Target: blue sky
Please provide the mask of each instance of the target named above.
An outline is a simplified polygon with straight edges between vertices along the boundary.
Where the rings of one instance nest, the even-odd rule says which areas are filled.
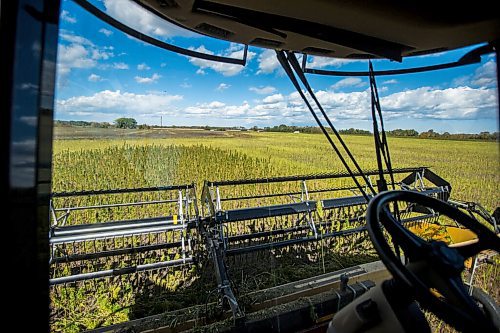
[[[130,37],[93,17],[71,1],[65,0],[62,5],[59,44],[55,117],[60,120],[112,121],[121,116],[134,117],[140,123],[159,124],[161,116],[164,125],[269,126],[281,124],[296,125],[314,125],[314,121],[288,79],[279,67],[272,50],[250,47],[246,67],[191,58],[163,50]],[[377,80],[387,129],[413,128],[419,131],[431,129],[453,133],[462,132],[498,131],[497,90],[495,56],[484,56],[481,63],[460,68],[400,76],[381,76]],[[243,46],[198,35],[163,22],[127,0],[102,0],[93,3],[112,16],[146,34],[176,45],[204,52],[241,58]],[[320,100],[338,128],[353,128],[371,129],[368,79],[364,78],[340,78],[308,75],[310,82]],[[373,62],[376,70],[433,64],[456,60],[471,48],[434,55],[408,59],[401,64],[383,60]],[[309,57],[309,67],[343,70],[367,70],[367,61],[347,61],[340,59]]]

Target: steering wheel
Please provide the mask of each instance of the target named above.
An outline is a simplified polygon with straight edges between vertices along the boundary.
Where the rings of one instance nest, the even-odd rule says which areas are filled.
[[[486,227],[465,213],[443,201],[412,191],[386,191],[375,196],[369,203],[366,216],[368,232],[374,246],[382,261],[393,276],[394,280],[416,299],[420,304],[457,329],[464,331],[487,332],[493,332],[497,331],[468,293],[462,281],[461,274],[464,269],[464,261],[484,250],[491,249],[500,252],[500,239]],[[478,238],[477,242],[465,246],[452,248],[440,241],[425,241],[404,227],[401,222],[397,221],[389,209],[388,204],[397,201],[419,204],[431,208],[435,211],[450,218],[475,233]],[[394,240],[404,251],[408,264],[404,265],[396,256],[389,245],[382,231],[382,225]]]

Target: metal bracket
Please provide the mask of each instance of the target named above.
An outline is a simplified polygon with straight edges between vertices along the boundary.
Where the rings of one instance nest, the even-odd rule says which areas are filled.
[[[245,316],[244,312],[240,308],[236,298],[231,287],[230,279],[225,266],[224,259],[224,252],[221,239],[218,238],[219,234],[218,230],[207,230],[204,226],[200,226],[200,230],[205,240],[207,249],[213,261],[218,288],[218,290],[222,300],[227,300],[232,312],[234,321],[236,321]]]
[[[308,207],[309,205],[310,198],[308,192],[307,185],[305,180],[302,180],[301,185],[301,199],[303,203],[304,201]],[[316,227],[314,222],[312,210],[307,211],[308,222],[309,226],[314,235],[315,239],[317,239],[318,235]],[[316,209],[316,207],[313,208]]]

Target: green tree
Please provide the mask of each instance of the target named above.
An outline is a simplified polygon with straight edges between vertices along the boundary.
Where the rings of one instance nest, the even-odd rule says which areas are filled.
[[[119,118],[114,121],[117,128],[124,128],[135,129],[137,126],[137,121],[133,118],[127,118],[121,117],[123,118]]]

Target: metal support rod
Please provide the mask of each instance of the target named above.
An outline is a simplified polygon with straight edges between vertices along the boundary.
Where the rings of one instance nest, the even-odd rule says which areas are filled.
[[[49,264],[57,264],[73,262],[78,261],[90,260],[115,256],[127,255],[132,254],[143,253],[151,251],[168,249],[181,247],[182,246],[181,242],[172,242],[168,243],[164,243],[148,245],[141,246],[129,248],[122,248],[97,252],[89,253],[78,254],[59,256],[55,256],[54,252],[50,260]]]
[[[472,295],[473,289],[474,289],[473,285],[473,281],[476,271],[478,264],[478,257],[477,255],[472,258],[472,264],[470,276],[469,283],[469,291],[468,289],[469,295],[473,296]]]
[[[53,223],[52,223],[51,227],[57,225],[58,221],[57,215],[56,215],[53,204],[52,200],[50,200],[49,203],[49,208]]]
[[[221,202],[228,201],[233,201],[246,200],[263,198],[280,197],[299,195],[303,192],[300,191],[293,192],[288,192],[268,194],[256,195],[236,197],[231,197],[221,198]],[[356,186],[348,186],[344,187],[338,187],[328,188],[313,190],[308,190],[309,194],[315,193],[336,192],[346,190],[350,191],[352,190],[356,190],[359,188]],[[401,183],[397,182],[393,184],[396,185],[401,185]],[[390,182],[389,185],[392,185]]]
[[[216,210],[218,211],[222,210],[220,196],[219,186],[217,186],[215,187],[216,191]]]
[[[183,201],[183,197],[182,190],[179,190],[178,193],[178,211],[179,219],[181,223],[181,224],[184,228],[184,214]]]
[[[307,214],[308,220],[308,224],[310,228],[314,235],[315,239],[317,239],[318,235],[316,227],[314,222],[313,213],[311,209]],[[302,185],[302,189],[303,193],[302,200],[304,202],[308,205],[309,199],[309,195],[306,182],[304,179],[301,183]],[[304,197],[305,195],[305,199],[304,201]],[[315,211],[316,207],[314,207]]]
[[[311,242],[319,241],[320,239],[309,236],[275,242],[268,242],[244,247],[229,249],[226,250],[226,255],[231,256],[245,254],[263,250],[279,248],[294,245]],[[359,227],[328,233],[323,234],[321,238],[322,239],[340,237],[349,235],[353,234],[357,234],[367,231],[366,226]],[[435,214],[428,214],[424,216],[415,217],[402,220],[402,223],[420,222],[424,223],[426,219],[432,218],[436,216]]]
[[[65,235],[71,235],[95,233],[96,234],[108,231],[121,231],[129,229],[134,229],[148,227],[168,226],[173,225],[173,217],[169,216],[168,217],[152,218],[133,220],[112,221],[108,222],[87,224],[71,225],[52,228],[51,233],[52,238]],[[190,220],[188,223],[188,227],[192,227],[195,220]]]
[[[181,265],[185,263],[189,263],[193,262],[193,258],[186,258],[185,260],[181,259],[160,262],[127,267],[119,269],[113,269],[100,271],[67,276],[63,277],[55,278],[49,280],[49,285],[53,285],[69,283],[93,279],[100,278],[115,276],[150,270]]]
[[[83,191],[61,192],[55,192],[51,194],[51,198],[60,197],[85,196],[95,195],[112,194],[134,193],[147,192],[169,191],[192,187],[192,184],[185,184],[183,185],[176,185],[153,187],[131,188],[112,189],[106,190],[93,190]]]
[[[212,187],[215,186],[219,186],[238,185],[272,183],[292,181],[313,180],[334,179],[351,177],[351,174],[347,172],[335,172],[333,173],[322,173],[307,175],[284,176],[278,177],[257,178],[232,180],[218,181],[207,181],[207,185]],[[406,173],[411,173],[415,171],[420,171],[423,169],[427,169],[430,167],[424,166],[417,167],[397,168],[393,169],[393,173],[397,174]],[[378,170],[373,169],[369,170],[363,171],[364,175],[378,175]],[[353,172],[353,176],[360,177],[361,173]],[[385,174],[389,172],[388,170],[384,170]]]
[[[174,203],[179,201],[175,199],[174,199],[170,199],[172,200],[164,200],[148,201],[134,202],[122,203],[106,204],[100,205],[84,206],[68,207],[58,208],[54,209],[55,212],[66,211],[71,211],[84,210],[93,209],[108,208],[128,206],[151,205],[151,204]]]
[[[155,226],[138,228],[134,228],[122,230],[117,230],[101,232],[95,233],[95,232],[83,234],[71,235],[66,235],[54,237],[50,237],[49,241],[51,245],[52,244],[56,244],[72,242],[77,242],[109,238],[121,236],[128,236],[142,234],[155,233],[159,233],[169,231],[182,230],[182,226],[167,224],[165,225]]]
[[[348,156],[350,161],[368,187],[370,185],[366,178],[366,175],[359,165],[355,158],[335,127],[319,101],[301,69],[297,59],[293,52],[287,52],[285,58],[285,54],[283,51],[277,52],[277,56],[282,66],[304,101],[319,126],[340,160],[351,177],[358,187],[361,193],[368,202],[368,196],[355,176],[353,171],[342,154],[333,141],[321,122],[302,91],[293,72],[294,71],[306,89],[309,95],[314,101],[321,114],[343,149],[344,153]],[[372,195],[376,194],[374,188],[369,187]]]

